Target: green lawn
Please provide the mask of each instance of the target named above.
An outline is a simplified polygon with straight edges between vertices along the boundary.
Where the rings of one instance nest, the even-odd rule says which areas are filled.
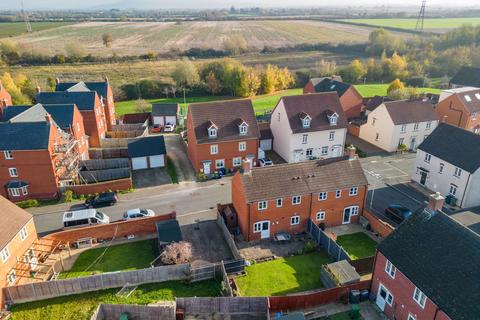
[[[386,96],[387,95],[387,91],[389,84],[367,84],[365,85],[355,85],[355,87],[363,97],[372,97],[376,95],[382,96]],[[417,92],[422,93],[433,93],[438,94],[442,91],[440,89],[430,88],[416,88]]]
[[[324,252],[315,252],[308,254],[295,256],[273,260],[267,262],[257,263],[250,266],[246,267],[246,276],[237,277],[235,280],[241,296],[276,296],[315,289],[323,287],[320,277],[321,266],[331,262],[330,257]]]
[[[150,262],[156,258],[155,254],[156,250],[156,241],[152,239],[153,240],[138,241],[125,244],[112,246],[107,250],[105,255],[100,259],[86,271],[85,271],[104,251],[106,247],[93,249],[82,252],[74,264],[71,270],[61,273],[59,278],[64,279],[92,275],[92,273],[100,273],[125,270],[132,270],[146,268],[150,266]]]
[[[467,18],[430,18],[425,19],[425,29],[450,29],[457,28],[465,24],[480,25],[480,17],[469,17]],[[383,27],[391,27],[411,30],[415,29],[417,19],[409,18],[401,19],[395,18],[393,19],[350,19],[338,20],[341,21],[345,21],[349,22],[366,24],[374,26]]]
[[[365,234],[361,232],[351,234],[338,236],[336,242],[345,249],[345,250],[349,255],[351,259],[359,259],[369,257],[375,255],[375,248],[377,243]]]
[[[118,288],[61,297],[15,305],[10,308],[12,312],[12,320],[72,319],[79,320],[89,320],[99,303],[120,304],[140,304],[144,305],[161,300],[173,300],[177,297],[212,297],[220,295],[220,284],[213,280],[209,280],[190,284],[174,281],[143,285],[138,287],[128,298],[117,297]]]
[[[26,26],[24,22],[0,22],[0,38],[11,37],[27,33]],[[32,31],[35,32],[67,25],[72,23],[62,22],[31,22]]]

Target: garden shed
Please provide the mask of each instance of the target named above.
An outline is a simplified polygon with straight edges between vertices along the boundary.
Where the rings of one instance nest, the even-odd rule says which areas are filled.
[[[346,260],[342,260],[340,261],[324,265],[321,271],[321,277],[322,281],[326,287],[334,287],[346,285],[358,282],[360,281],[360,276],[353,266]]]
[[[173,242],[179,242],[183,240],[180,227],[178,221],[171,219],[173,220],[160,221],[156,223],[157,234],[159,246],[161,249],[165,245],[169,244]]]

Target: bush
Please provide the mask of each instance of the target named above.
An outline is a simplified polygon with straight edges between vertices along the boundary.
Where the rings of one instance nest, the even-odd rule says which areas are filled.
[[[314,251],[315,249],[315,243],[311,240],[307,242],[304,247],[303,251],[306,255],[306,253],[310,253]]]
[[[431,83],[429,79],[425,77],[421,76],[417,76],[419,77],[412,77],[406,80],[405,83],[410,87],[418,88],[423,87],[430,87],[431,85]]]
[[[177,243],[177,242],[170,244],[166,246],[164,251],[161,253],[160,258],[162,263],[170,265],[173,264],[178,264],[187,263],[191,260],[192,256],[192,245],[188,242],[182,241]]]
[[[39,206],[39,202],[37,200],[33,199],[28,199],[30,200],[26,200],[16,203],[17,206],[24,209],[33,207],[37,207]]]
[[[71,190],[66,190],[63,195],[65,203],[66,202],[72,202],[73,200],[73,191]]]

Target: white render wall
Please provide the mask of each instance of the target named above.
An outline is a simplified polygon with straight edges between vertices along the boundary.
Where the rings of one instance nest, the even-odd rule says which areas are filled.
[[[342,156],[344,147],[347,130],[346,128],[300,133],[293,134],[288,120],[283,101],[280,101],[272,114],[270,127],[274,137],[273,144],[273,150],[277,153],[286,161],[290,163],[295,162],[294,155],[296,150],[303,150],[299,160],[304,162],[306,159],[306,150],[310,148],[313,149],[313,156],[319,158],[329,158],[333,156],[333,152],[332,150],[334,146],[339,146],[339,156]],[[321,156],[321,148],[325,146],[329,147],[329,151],[327,156]],[[329,135],[331,131],[335,132],[333,141],[329,141]],[[308,135],[307,143],[303,145],[303,136],[304,134]],[[278,117],[280,113],[280,122]]]
[[[478,168],[470,177],[465,194],[465,197],[463,201],[463,207],[468,208],[473,207],[480,206],[480,171]]]

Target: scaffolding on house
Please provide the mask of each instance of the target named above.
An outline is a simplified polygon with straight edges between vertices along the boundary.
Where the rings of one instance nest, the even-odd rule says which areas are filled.
[[[78,141],[68,134],[64,134],[60,142],[60,143],[55,144],[53,154],[55,166],[56,175],[59,179],[59,185],[62,186],[74,184],[78,182],[79,172],[80,170],[79,165],[80,155],[78,149]]]

